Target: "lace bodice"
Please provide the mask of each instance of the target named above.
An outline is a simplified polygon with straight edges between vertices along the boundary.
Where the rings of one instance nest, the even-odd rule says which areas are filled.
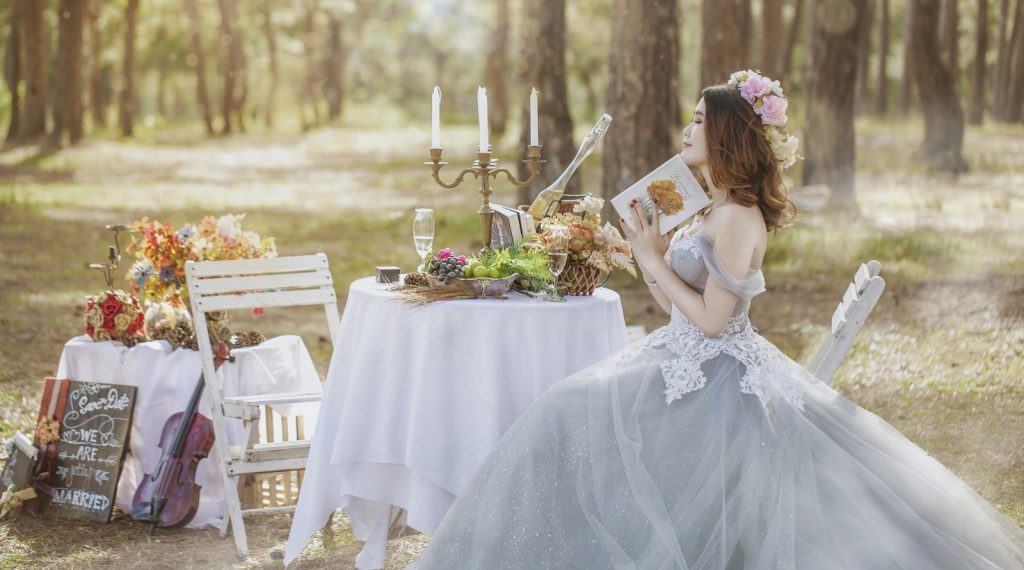
[[[664,346],[678,357],[661,363],[666,385],[666,402],[670,403],[688,393],[702,388],[708,380],[701,368],[702,364],[723,354],[730,355],[745,366],[739,385],[742,392],[756,395],[766,408],[772,396],[771,386],[788,401],[803,409],[803,390],[791,379],[792,374],[782,374],[778,368],[787,366],[786,358],[779,350],[752,329],[748,317],[751,298],[765,291],[764,277],[760,270],[750,269],[742,280],[737,280],[729,274],[714,252],[713,246],[707,236],[697,233],[688,235],[677,234],[665,255],[666,260],[677,274],[689,285],[702,294],[709,278],[714,279],[725,288],[738,296],[739,300],[723,332],[717,337],[709,338],[673,305],[670,323],[650,336],[645,344],[652,347]]]

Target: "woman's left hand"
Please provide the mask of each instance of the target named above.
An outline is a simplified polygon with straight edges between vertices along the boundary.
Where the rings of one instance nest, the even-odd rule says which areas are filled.
[[[668,233],[663,237],[660,233],[660,219],[658,209],[654,208],[653,219],[648,222],[646,213],[641,208],[640,204],[635,199],[630,205],[630,213],[634,230],[620,218],[620,224],[625,235],[629,241],[635,258],[641,267],[651,267],[663,258],[668,249],[673,232]]]

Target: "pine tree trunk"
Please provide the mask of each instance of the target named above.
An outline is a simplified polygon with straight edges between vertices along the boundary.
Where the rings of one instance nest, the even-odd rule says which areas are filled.
[[[32,139],[45,135],[47,126],[46,120],[48,92],[48,55],[44,17],[45,2],[37,0],[20,0],[22,22],[21,35],[23,54],[25,90],[24,108],[19,135],[21,139]]]
[[[1006,110],[1006,104],[1005,99],[1008,92],[1009,63],[1010,47],[1007,31],[1010,23],[1009,6],[1009,0],[1001,0],[998,24],[997,55],[996,73],[994,89],[993,117],[998,120],[1005,120]]]
[[[6,136],[6,141],[11,142],[17,138],[20,126],[21,112],[21,98],[19,90],[19,85],[21,81],[21,44],[22,4],[27,0],[13,0],[10,7],[9,19],[11,31],[7,38],[4,51],[4,78],[11,95],[11,115]]]
[[[962,154],[964,127],[964,117],[951,72],[943,63],[937,37],[939,7],[939,0],[912,0],[913,4],[911,16],[911,49],[910,53],[916,86],[925,122],[925,138],[922,148],[923,159],[930,164],[956,173],[964,171],[966,167]]]
[[[777,78],[781,69],[782,40],[784,36],[782,13],[782,0],[763,0],[762,7],[762,37],[761,60],[761,72],[773,78]]]
[[[56,77],[55,102],[53,110],[53,129],[51,135],[53,142],[57,147],[61,146],[64,134],[68,133],[71,144],[76,144],[83,136],[82,89],[82,45],[85,3],[80,0],[60,0],[58,7],[58,73]]]
[[[302,127],[304,131],[313,126],[319,126],[320,122],[319,106],[317,93],[321,90],[317,74],[315,41],[316,33],[316,14],[319,9],[319,4],[317,0],[307,0],[304,9],[304,19],[303,38],[305,61],[305,85],[300,94],[300,110]],[[307,105],[312,107],[313,121],[311,125],[307,120],[306,111]]]
[[[267,127],[272,128],[274,121],[274,110],[276,99],[276,94],[279,77],[276,43],[272,16],[274,8],[274,0],[264,0],[262,8],[262,15],[263,31],[267,46],[270,75],[264,117],[264,121]]]
[[[747,62],[744,42],[749,40],[739,37],[744,26],[749,20],[749,15],[744,15],[744,8],[750,6],[742,0],[703,0],[702,23],[703,35],[701,59],[701,87],[726,82],[733,71],[742,70]]]
[[[167,114],[166,101],[166,86],[167,66],[164,58],[160,57],[156,63],[157,79],[157,86],[156,90],[157,100],[157,114],[162,117],[166,118]],[[153,45],[157,46],[156,50],[161,48],[158,47],[166,40],[167,34],[166,28],[162,23],[158,28]]]
[[[864,113],[869,109],[870,93],[870,57],[872,49],[872,31],[874,20],[873,0],[867,0],[865,4],[865,14],[864,21],[860,28],[857,81],[855,105],[855,110],[859,113]]]
[[[188,16],[190,29],[189,33],[193,52],[196,77],[196,93],[198,106],[206,128],[207,133],[212,135],[214,131],[212,113],[206,76],[205,52],[203,46],[201,31],[202,25],[201,17],[195,0],[184,0],[185,9]]]
[[[943,56],[943,60],[952,75],[955,85],[959,79],[959,37],[958,30],[959,24],[957,0],[941,0],[941,17],[939,21],[939,42]]]
[[[225,60],[222,99],[222,115],[223,119],[222,132],[227,134],[232,132],[232,120],[237,120],[240,130],[244,130],[241,105],[243,87],[241,86],[246,80],[244,70],[242,47],[242,33],[236,24],[237,13],[235,0],[219,0],[219,4],[221,16],[221,32],[222,52]]]
[[[805,153],[804,184],[826,184],[830,189],[829,208],[858,211],[854,188],[855,138],[853,121],[855,90],[850,88],[857,80],[859,44],[862,36],[862,28],[867,22],[867,0],[816,0],[812,17],[811,57],[808,90],[808,109],[803,146]]]
[[[903,37],[903,53],[904,59],[903,72],[901,80],[900,99],[900,114],[905,117],[909,115],[913,97],[913,71],[912,67],[913,63],[910,54],[911,37],[912,33],[911,26],[914,8],[913,3],[908,3],[905,18],[905,23]]]
[[[676,0],[614,0],[611,9],[612,33],[609,67],[609,82],[606,103],[608,112],[615,120],[603,143],[603,195],[607,200],[604,214],[609,221],[617,221],[610,207],[610,199],[665,161],[676,151],[674,141],[681,126],[679,99],[679,18]],[[728,79],[717,75],[719,71],[705,68],[702,73],[708,72],[705,83]],[[706,15],[710,0],[704,3]],[[711,55],[705,46],[704,56]]]
[[[105,107],[105,99],[103,92],[101,77],[102,59],[101,61],[102,40],[99,23],[99,17],[103,4],[103,0],[92,0],[89,2],[88,15],[89,43],[90,58],[89,79],[90,107],[93,125],[95,127],[102,127],[106,126]]]
[[[498,140],[505,132],[508,119],[509,103],[506,73],[508,66],[509,21],[509,11],[508,0],[497,0],[497,12],[494,32],[490,35],[490,46],[486,63],[486,82],[488,93],[488,117],[490,133]]]
[[[976,49],[973,73],[973,82],[974,86],[968,114],[970,124],[982,124],[985,105],[986,59],[988,48],[988,0],[978,0],[977,12],[976,41]]]
[[[1006,121],[1013,123],[1020,122],[1024,116],[1024,0],[1018,0],[1011,41],[1010,62],[1010,72],[1008,76],[1008,90],[1006,98]]]
[[[538,88],[538,131],[545,161],[540,174],[529,186],[519,187],[517,194],[517,204],[530,204],[536,192],[545,188],[561,174],[574,157],[573,125],[568,106],[567,73],[565,61],[566,37],[565,0],[527,0],[523,5],[523,13],[531,15],[523,22],[522,37],[522,63],[519,99],[522,103],[519,155],[520,160],[525,159],[530,136],[529,119],[529,88]],[[576,172],[566,192],[573,193],[578,191],[581,174]],[[520,179],[529,176],[525,164],[520,161],[518,166]]]
[[[328,33],[326,45],[324,95],[327,103],[329,120],[336,120],[341,116],[343,91],[342,78],[344,52],[343,48],[342,23],[335,13],[328,12]]]
[[[790,23],[787,34],[786,48],[783,56],[782,71],[778,79],[780,82],[784,82],[784,78],[788,76],[792,69],[793,61],[793,56],[802,26],[803,13],[806,0],[795,0],[794,14]]]
[[[890,30],[890,21],[889,0],[881,0],[880,13],[880,31],[877,74],[876,113],[880,116],[885,116],[888,111],[889,80],[887,72],[887,62],[889,54]]]
[[[133,135],[133,126],[136,109],[136,100],[134,82],[135,48],[136,38],[137,15],[139,6],[139,0],[128,0],[124,16],[125,30],[125,38],[122,77],[122,87],[119,104],[119,123],[122,136],[129,137]]]

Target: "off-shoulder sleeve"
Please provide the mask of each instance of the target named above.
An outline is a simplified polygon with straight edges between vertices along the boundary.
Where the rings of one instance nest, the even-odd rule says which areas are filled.
[[[715,279],[722,287],[743,299],[749,299],[765,291],[765,282],[761,271],[749,272],[744,279],[738,280],[728,272],[707,239],[697,239],[696,244],[700,251],[710,278]]]

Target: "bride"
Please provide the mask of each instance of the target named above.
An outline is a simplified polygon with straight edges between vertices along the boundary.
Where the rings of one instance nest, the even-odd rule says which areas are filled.
[[[683,135],[682,159],[701,172],[713,202],[701,220],[668,239],[659,235],[657,214],[651,221],[634,205],[631,225],[623,224],[653,297],[671,317],[670,323],[622,351],[556,384],[541,396],[507,432],[459,496],[414,568],[421,569],[784,569],[819,570],[1024,569],[1024,532],[932,457],[878,417],[843,398],[753,331],[746,315],[752,298],[765,290],[761,266],[769,233],[790,223],[795,209],[782,190],[781,169],[793,161],[796,140],[784,131],[786,102],[778,83],[751,71],[735,73],[727,84],[706,88]]]

